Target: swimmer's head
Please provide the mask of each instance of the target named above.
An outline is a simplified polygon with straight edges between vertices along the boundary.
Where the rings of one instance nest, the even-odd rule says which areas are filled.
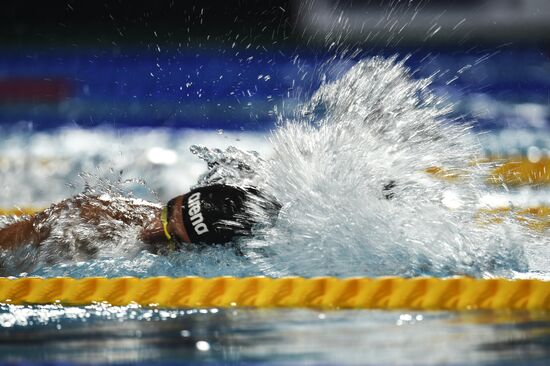
[[[241,188],[225,185],[213,185],[194,189],[186,194],[175,198],[167,203],[167,218],[174,230],[171,234],[176,241],[211,244],[216,243],[227,243],[241,236],[251,236],[254,224],[272,224],[281,206],[275,199],[259,192],[254,188]]]

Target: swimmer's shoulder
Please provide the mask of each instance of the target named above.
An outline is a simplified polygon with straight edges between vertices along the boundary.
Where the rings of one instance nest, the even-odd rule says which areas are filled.
[[[142,199],[105,194],[97,195],[80,194],[72,198],[74,202],[70,203],[80,210],[80,216],[88,221],[92,221],[97,222],[103,219],[112,219],[119,220],[128,224],[140,224],[151,220],[162,208],[161,204],[147,201]]]

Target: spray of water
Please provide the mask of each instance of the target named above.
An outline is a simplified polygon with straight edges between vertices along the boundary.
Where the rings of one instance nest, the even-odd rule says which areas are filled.
[[[273,153],[263,157],[231,147],[223,151],[194,145],[190,150],[208,163],[208,171],[199,178],[198,186],[220,183],[256,187],[265,194],[249,202],[258,223],[253,238],[241,239],[233,246],[192,246],[166,257],[147,253],[137,238],[142,223],[151,220],[152,208],[160,206],[121,197],[127,195],[121,188],[123,182],[110,183],[87,176],[86,192],[50,211],[44,225],[52,228],[49,239],[37,250],[26,246],[17,253],[3,253],[2,264],[12,274],[25,269],[25,264],[38,275],[106,276],[129,275],[145,276],[158,275],[269,275],[335,276],[434,275],[513,276],[518,273],[547,273],[549,237],[523,229],[509,220],[497,225],[481,222],[477,216],[481,194],[488,192],[484,180],[488,168],[476,160],[481,154],[476,137],[464,123],[456,123],[448,116],[453,106],[431,92],[429,79],[414,80],[402,60],[374,58],[359,62],[337,80],[324,83],[311,98],[290,117],[280,116],[279,126],[270,137]],[[274,197],[282,207],[275,225],[271,225],[262,207]],[[92,220],[82,217],[80,208],[83,204],[109,207],[105,214]],[[449,172],[443,180],[425,172],[430,168]]]
[[[256,237],[242,244],[247,257],[261,269],[262,273],[272,276],[293,275],[313,276],[386,275],[436,275],[511,276],[515,271],[524,272],[528,270],[528,261],[524,253],[524,243],[537,240],[513,224],[484,226],[476,220],[480,195],[487,190],[483,182],[487,168],[475,160],[482,154],[475,137],[464,124],[453,123],[449,116],[452,106],[429,90],[430,79],[412,80],[403,60],[375,58],[359,62],[338,80],[323,85],[293,118],[281,119],[281,127],[271,135],[275,155],[264,161],[251,154],[202,150],[200,154],[213,168],[200,183],[207,184],[213,175],[218,182],[221,174],[226,182],[233,183],[239,179],[243,166],[247,166],[245,178],[278,199],[283,206],[276,226],[259,230]],[[432,166],[454,172],[446,179],[436,179],[425,172]]]

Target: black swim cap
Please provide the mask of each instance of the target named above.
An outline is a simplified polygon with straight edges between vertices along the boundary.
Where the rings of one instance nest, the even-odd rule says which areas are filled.
[[[226,243],[239,236],[251,236],[253,225],[260,222],[272,222],[277,215],[281,205],[272,198],[268,198],[254,188],[241,188],[219,184],[193,189],[184,196],[182,207],[183,221],[189,237],[192,243]]]

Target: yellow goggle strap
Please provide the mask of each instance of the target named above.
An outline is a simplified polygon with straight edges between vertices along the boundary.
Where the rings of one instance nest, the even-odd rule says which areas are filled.
[[[165,206],[162,211],[161,214],[161,220],[163,227],[163,229],[165,236],[168,240],[168,246],[171,251],[175,251],[175,244],[173,240],[171,235],[168,230],[168,206]]]

